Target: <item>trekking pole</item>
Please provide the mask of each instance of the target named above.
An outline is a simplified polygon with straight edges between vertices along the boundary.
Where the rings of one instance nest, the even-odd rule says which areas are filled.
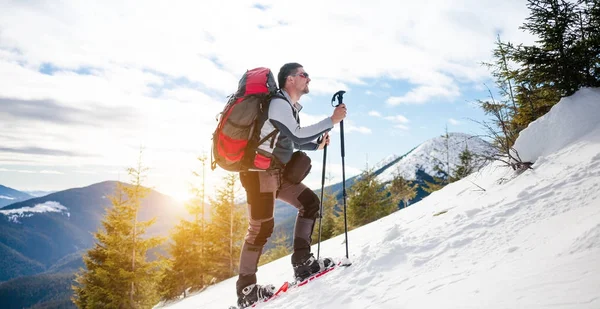
[[[327,149],[327,145],[325,145],[323,149],[323,158],[322,179],[322,183],[320,197],[320,204],[319,223],[318,242],[317,255],[317,259],[319,259],[320,249],[320,244],[322,228],[322,222],[321,222],[323,215],[323,207],[324,187],[325,179],[326,161]]]
[[[347,221],[347,212],[346,199],[347,197],[345,183],[345,155],[344,132],[344,128],[343,123],[344,123],[343,119],[340,123],[341,137],[341,146],[342,168],[342,176],[343,178],[342,183],[343,197],[344,215],[345,235],[346,257],[346,263],[342,266],[347,266],[351,265],[348,259],[349,258],[348,249],[348,238],[347,234],[348,230]],[[336,107],[343,103],[343,94],[346,92],[342,90],[335,93],[332,98],[332,106]],[[334,105],[334,102],[337,97],[338,101],[338,105]]]

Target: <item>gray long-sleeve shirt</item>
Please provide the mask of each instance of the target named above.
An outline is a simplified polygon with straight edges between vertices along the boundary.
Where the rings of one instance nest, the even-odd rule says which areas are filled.
[[[259,145],[259,149],[272,153],[278,159],[285,165],[291,159],[294,149],[305,150],[314,150],[318,149],[318,145],[315,141],[319,137],[333,128],[333,123],[330,117],[324,119],[317,123],[308,126],[302,127],[300,123],[299,113],[302,107],[299,103],[291,104],[291,99],[288,93],[283,90],[281,92],[289,101],[276,97],[272,99],[269,106],[268,117],[264,124],[260,135],[262,139],[276,129],[279,131],[276,136],[274,145],[273,146],[270,139]]]

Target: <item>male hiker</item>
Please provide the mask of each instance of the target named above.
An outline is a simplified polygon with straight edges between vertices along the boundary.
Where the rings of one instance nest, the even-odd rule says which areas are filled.
[[[239,307],[244,308],[271,296],[276,288],[272,285],[258,285],[256,275],[257,267],[263,248],[273,231],[274,225],[274,212],[275,200],[279,199],[292,205],[298,209],[293,239],[293,253],[291,258],[295,279],[302,280],[331,266],[333,262],[330,258],[316,259],[311,252],[311,237],[316,219],[319,215],[320,203],[318,196],[301,182],[310,170],[310,160],[301,150],[320,150],[329,144],[329,131],[346,117],[346,107],[342,104],[336,107],[332,115],[313,125],[301,127],[299,113],[302,107],[298,102],[302,95],[309,93],[309,75],[299,63],[288,63],[282,66],[277,76],[281,97],[274,97],[270,102],[267,119],[261,129],[259,140],[264,141],[258,148],[268,152],[284,165],[284,170],[240,172],[240,180],[246,191],[248,204],[249,225],[240,256],[240,273],[236,285]]]

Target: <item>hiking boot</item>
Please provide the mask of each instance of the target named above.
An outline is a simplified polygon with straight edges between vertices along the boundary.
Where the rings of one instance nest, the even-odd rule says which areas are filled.
[[[237,303],[239,308],[246,308],[260,301],[263,301],[271,297],[275,292],[276,288],[272,285],[264,285],[252,284],[245,287],[238,292],[238,301]]]
[[[333,260],[329,258],[325,258],[317,260],[312,253],[307,256],[304,262],[293,264],[294,272],[294,276],[297,281],[303,281],[311,276],[329,268],[333,266],[334,264]]]

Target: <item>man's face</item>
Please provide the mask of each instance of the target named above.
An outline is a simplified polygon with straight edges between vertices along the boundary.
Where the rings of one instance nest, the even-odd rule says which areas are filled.
[[[304,94],[308,94],[309,92],[309,87],[308,85],[311,80],[309,77],[308,73],[304,72],[304,68],[300,67],[301,68],[298,68],[296,73],[291,76],[294,80],[295,89],[300,93]]]

